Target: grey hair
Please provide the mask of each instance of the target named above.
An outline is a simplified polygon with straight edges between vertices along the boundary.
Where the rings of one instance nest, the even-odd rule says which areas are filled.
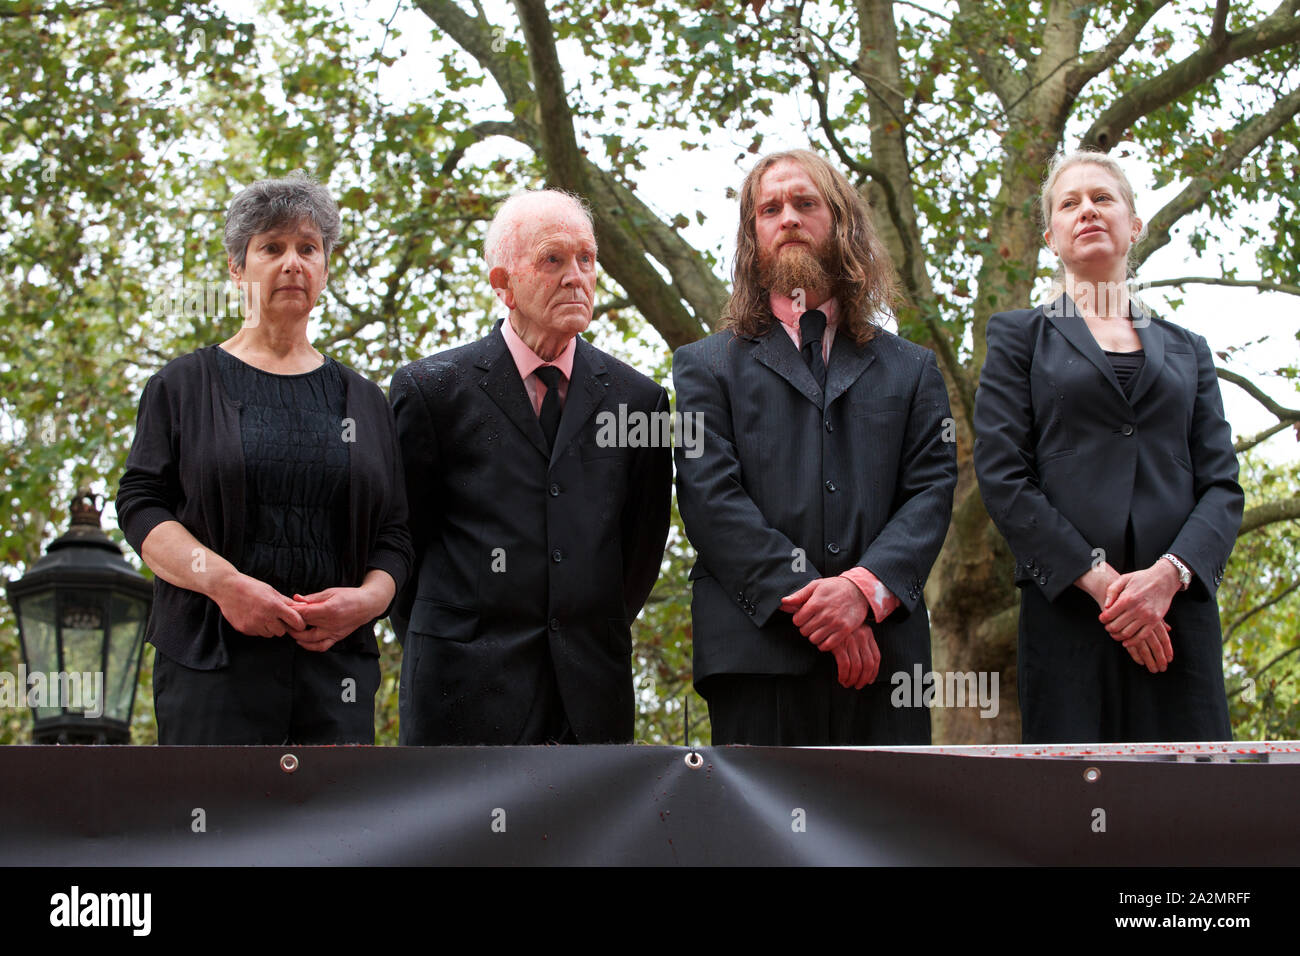
[[[509,265],[519,253],[516,244],[520,219],[535,218],[537,205],[543,200],[547,202],[558,201],[583,217],[594,235],[594,220],[588,204],[578,195],[559,189],[549,189],[523,191],[513,194],[502,203],[495,214],[488,228],[484,243],[484,256],[489,271],[499,265]]]
[[[283,178],[261,180],[242,190],[232,201],[228,209],[224,235],[224,246],[228,256],[240,268],[244,268],[248,243],[254,235],[291,225],[305,218],[310,219],[321,233],[324,255],[326,262],[341,233],[341,221],[337,205],[326,188],[313,180],[301,170],[296,170]]]

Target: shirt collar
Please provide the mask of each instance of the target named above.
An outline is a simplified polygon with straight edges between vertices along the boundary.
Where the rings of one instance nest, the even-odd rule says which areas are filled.
[[[543,360],[526,345],[514,329],[508,316],[502,321],[501,332],[521,377],[525,380],[540,367],[547,364],[553,365],[559,369],[567,380],[571,380],[574,358],[576,351],[576,335],[570,340],[563,351],[555,359],[548,363]]]
[[[789,297],[775,293],[771,293],[769,299],[769,306],[774,316],[789,328],[799,331],[799,321],[802,314],[796,307],[794,300]],[[838,325],[838,300],[833,297],[815,308],[827,315],[827,326],[832,329]]]

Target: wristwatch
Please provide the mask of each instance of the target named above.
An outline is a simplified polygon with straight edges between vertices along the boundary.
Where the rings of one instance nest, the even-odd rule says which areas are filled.
[[[1168,561],[1174,566],[1178,573],[1180,582],[1180,591],[1186,591],[1190,585],[1191,579],[1191,574],[1190,570],[1181,560],[1171,553],[1164,553],[1160,557]]]

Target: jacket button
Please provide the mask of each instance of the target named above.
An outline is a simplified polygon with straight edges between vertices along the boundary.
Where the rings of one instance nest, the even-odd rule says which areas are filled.
[[[550,495],[554,497],[559,495],[561,493],[561,489],[558,483],[552,483],[549,488]]]
[[[833,493],[837,491],[837,487],[835,483],[831,480],[827,480],[825,483],[825,487],[827,491]]]
[[[829,432],[833,432],[833,427],[831,421],[827,418],[824,422],[825,431]]]
[[[563,560],[563,556],[561,550],[556,549],[551,553],[551,558],[553,562],[558,564]]]
[[[1131,436],[1135,430],[1133,425],[1129,423],[1124,423],[1121,428],[1122,434],[1126,436]]]
[[[826,550],[831,554],[838,554],[840,551],[840,547],[835,543],[833,542],[828,544]]]
[[[549,626],[550,630],[554,631],[558,631],[560,628],[560,623],[558,619],[553,617],[549,622]]]

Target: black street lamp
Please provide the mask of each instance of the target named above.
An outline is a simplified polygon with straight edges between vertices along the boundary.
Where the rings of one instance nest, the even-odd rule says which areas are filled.
[[[31,706],[34,721],[33,738],[36,743],[129,743],[131,717],[147,620],[152,603],[153,585],[126,562],[120,549],[101,530],[101,510],[92,494],[83,489],[72,503],[70,530],[53,542],[25,576],[7,583],[7,594],[18,623],[23,664],[10,689],[18,706]]]

